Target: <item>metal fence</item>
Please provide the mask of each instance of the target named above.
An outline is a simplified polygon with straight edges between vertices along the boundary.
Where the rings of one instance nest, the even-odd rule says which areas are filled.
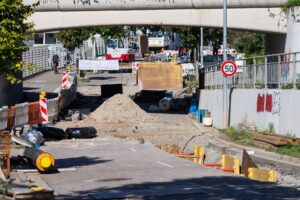
[[[65,67],[66,63],[66,59],[65,59],[67,51],[63,46],[62,44],[58,44],[56,45],[47,45],[30,47],[28,51],[24,52],[23,51],[22,58],[24,63],[23,72],[23,78],[26,78],[31,76],[48,70],[52,70],[52,59],[55,54],[59,56],[59,68]],[[73,51],[75,52],[69,52],[71,57],[71,64],[77,63],[76,62],[76,54],[78,50]]]
[[[233,88],[268,88],[291,89],[300,89],[300,52],[296,52],[293,53],[276,54],[256,57],[248,58],[241,60],[242,65],[238,67],[238,72],[233,76],[228,78],[227,82],[229,87]],[[201,69],[201,74],[204,74],[204,87],[207,89],[215,89],[223,87],[223,75],[220,68],[220,64]]]

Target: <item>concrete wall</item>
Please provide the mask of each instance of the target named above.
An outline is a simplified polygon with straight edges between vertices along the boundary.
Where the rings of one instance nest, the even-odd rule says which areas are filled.
[[[236,127],[241,123],[246,122],[255,124],[258,130],[267,130],[272,124],[276,133],[283,134],[291,134],[300,137],[300,90],[280,90],[258,89],[234,89],[232,90],[228,90],[229,106],[229,121],[230,126]],[[199,109],[208,109],[211,113],[213,119],[214,127],[219,128],[223,128],[222,113],[223,103],[222,99],[223,91],[221,90],[200,90],[200,98]]]

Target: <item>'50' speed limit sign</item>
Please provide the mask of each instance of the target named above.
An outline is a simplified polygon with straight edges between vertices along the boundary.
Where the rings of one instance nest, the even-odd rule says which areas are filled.
[[[224,76],[231,76],[235,75],[237,71],[237,67],[235,63],[233,61],[229,60],[228,60],[224,62],[223,61],[221,68],[222,72]]]

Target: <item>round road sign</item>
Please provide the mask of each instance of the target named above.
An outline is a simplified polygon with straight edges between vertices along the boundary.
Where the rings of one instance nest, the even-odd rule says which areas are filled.
[[[228,60],[224,62],[223,61],[221,68],[222,72],[224,76],[231,76],[235,75],[237,71],[237,67],[235,63],[233,61],[229,60]]]

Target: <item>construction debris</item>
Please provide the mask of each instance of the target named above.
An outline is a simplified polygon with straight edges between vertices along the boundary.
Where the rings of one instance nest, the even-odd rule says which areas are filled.
[[[265,142],[275,146],[292,145],[298,145],[300,144],[300,140],[299,138],[295,138],[286,136],[277,135],[273,134],[264,133],[262,134],[253,134],[253,139],[259,141]]]

